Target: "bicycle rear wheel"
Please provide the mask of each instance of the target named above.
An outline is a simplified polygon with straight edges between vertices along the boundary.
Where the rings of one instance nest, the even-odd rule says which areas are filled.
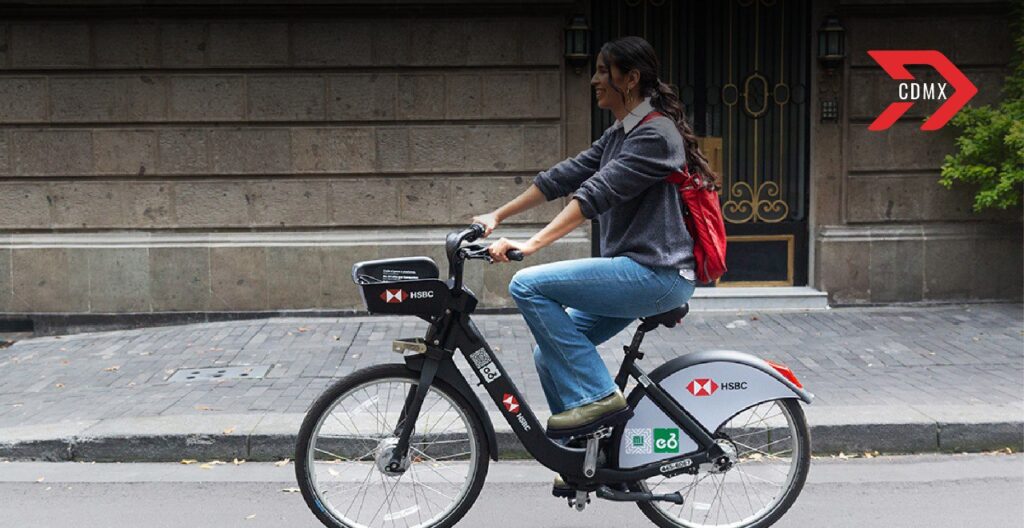
[[[775,523],[791,506],[802,489],[810,465],[810,436],[802,409],[796,399],[784,399],[760,403],[738,413],[711,435],[731,454],[736,464],[724,471],[714,471],[709,464],[702,465],[695,474],[683,474],[672,477],[656,476],[630,486],[637,490],[665,493],[679,492],[685,503],[681,505],[658,501],[638,503],[639,508],[657,525],[664,528],[765,528]]]
[[[296,477],[307,504],[325,526],[346,528],[384,526],[448,527],[455,524],[468,510],[476,499],[486,477],[489,453],[480,421],[460,394],[442,381],[435,378],[425,397],[411,437],[409,453],[402,461],[404,471],[392,472],[385,468],[398,441],[400,419],[408,396],[418,383],[420,374],[399,363],[370,367],[356,372],[334,384],[313,404],[300,429],[296,454]]]

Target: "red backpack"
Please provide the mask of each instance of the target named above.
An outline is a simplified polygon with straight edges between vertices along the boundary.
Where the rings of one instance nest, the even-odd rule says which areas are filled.
[[[727,271],[726,262],[726,233],[718,196],[712,181],[705,181],[700,174],[691,174],[687,166],[669,175],[668,181],[676,185],[684,206],[683,216],[686,227],[694,241],[694,253],[696,265],[696,276],[700,283],[711,283],[718,279]],[[655,111],[647,115],[641,122],[642,124],[663,114]]]

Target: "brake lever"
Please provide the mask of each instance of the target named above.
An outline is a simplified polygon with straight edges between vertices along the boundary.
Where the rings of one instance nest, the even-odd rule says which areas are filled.
[[[480,244],[473,244],[462,247],[460,251],[465,258],[472,259],[485,259],[491,262],[493,261],[488,251],[488,247]]]
[[[472,259],[485,259],[489,262],[494,262],[488,251],[488,247],[480,244],[473,244],[465,246],[460,250],[465,258]],[[522,261],[524,256],[520,250],[516,249],[511,249],[505,254],[511,261]]]

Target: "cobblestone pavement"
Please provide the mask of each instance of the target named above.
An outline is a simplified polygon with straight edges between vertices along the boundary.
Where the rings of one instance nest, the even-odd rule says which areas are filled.
[[[400,360],[389,348],[393,338],[423,335],[427,324],[415,318],[364,317],[332,319],[275,319],[202,324],[28,339],[0,351],[0,428],[83,420],[182,415],[301,413],[332,380],[369,365]],[[647,355],[641,363],[648,371],[669,358],[704,349],[735,349],[788,365],[816,397],[814,406],[956,405],[961,406],[1021,405],[1024,400],[1024,318],[1020,304],[979,304],[920,307],[843,308],[807,313],[691,313],[680,327],[648,333],[643,348]],[[547,415],[546,405],[532,361],[533,339],[520,315],[481,315],[474,319],[537,414]],[[266,378],[176,383],[168,380],[176,370],[185,368],[270,365]],[[613,373],[636,324],[598,348]]]

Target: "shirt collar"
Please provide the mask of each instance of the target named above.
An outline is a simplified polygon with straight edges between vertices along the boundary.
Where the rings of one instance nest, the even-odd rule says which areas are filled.
[[[647,97],[638,105],[622,120],[616,120],[613,126],[622,126],[626,134],[630,133],[640,122],[645,117],[654,110],[650,103],[650,98]]]

